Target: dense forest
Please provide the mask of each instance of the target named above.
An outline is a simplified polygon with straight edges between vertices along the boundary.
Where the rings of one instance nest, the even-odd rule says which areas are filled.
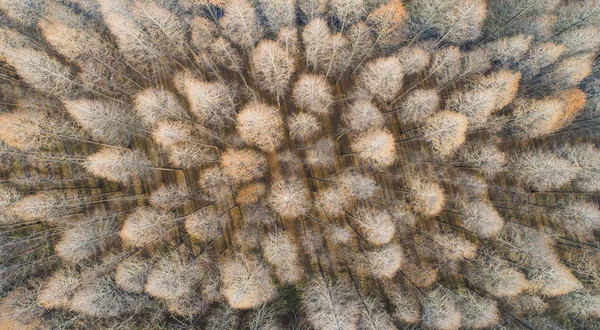
[[[600,0],[0,0],[0,329],[239,329],[243,330],[542,329],[600,329]]]

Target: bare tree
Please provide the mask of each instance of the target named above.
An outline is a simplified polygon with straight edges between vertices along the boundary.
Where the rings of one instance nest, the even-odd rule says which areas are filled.
[[[570,233],[577,237],[581,237],[592,242],[594,239],[594,231],[600,230],[600,210],[596,204],[582,201],[570,201],[561,205],[559,204],[556,208],[551,210],[548,214],[550,221],[560,226]]]
[[[267,189],[266,185],[257,181],[256,183],[251,183],[245,186],[238,191],[236,198],[236,203],[244,205],[248,205],[257,203],[261,201],[266,193]]]
[[[399,244],[391,243],[378,249],[369,250],[362,252],[357,256],[359,268],[368,274],[376,278],[385,279],[389,279],[394,277],[403,263],[404,255]]]
[[[176,300],[192,293],[195,288],[194,287],[200,276],[198,266],[194,259],[189,260],[175,252],[159,260],[150,271],[147,276],[147,280],[145,285],[145,289],[151,296],[163,299],[172,300]]]
[[[87,139],[80,133],[75,125],[71,122],[61,117],[57,114],[50,116],[37,112],[26,110],[0,114],[0,123],[5,129],[0,134],[0,140],[12,147],[24,151],[47,149],[54,149],[63,142],[85,142],[91,144],[101,144]]]
[[[45,283],[38,295],[38,303],[43,307],[47,309],[65,309],[69,308],[70,301],[79,283],[79,276],[72,270],[64,268],[54,272],[50,278]]]
[[[555,39],[567,48],[565,55],[571,55],[583,52],[596,52],[600,46],[600,40],[598,37],[598,26],[584,26],[586,27],[573,28],[562,33],[557,36]]]
[[[310,21],[316,17],[324,15],[326,11],[327,7],[327,1],[323,0],[308,0],[297,4],[300,10],[305,17],[306,21]]]
[[[277,42],[280,48],[285,49],[292,59],[298,58],[300,51],[300,47],[298,31],[296,27],[290,27],[286,26],[281,28],[277,36]]]
[[[289,150],[285,150],[277,155],[277,161],[281,167],[281,174],[276,174],[276,176],[282,175],[285,178],[301,178],[303,177],[302,173],[303,169],[302,161],[296,152]]]
[[[371,27],[365,22],[360,21],[350,26],[346,33],[349,41],[349,67],[359,69],[364,62],[366,60],[373,55],[375,46],[375,39],[373,35]]]
[[[45,40],[51,44],[53,48],[63,56],[83,67],[88,63],[99,63],[106,67],[112,67],[113,63],[107,63],[101,58],[97,58],[103,56],[107,57],[112,56],[110,47],[100,34],[90,27],[90,21],[86,19],[84,15],[79,15],[69,8],[64,6],[54,4],[46,9],[46,17],[38,22]]]
[[[512,260],[517,259],[520,263],[528,266],[527,271],[527,275],[529,282],[529,287],[531,291],[547,297],[559,296],[581,289],[582,285],[576,277],[574,277],[570,270],[561,263],[553,251],[551,246],[552,242],[549,238],[531,229],[520,226],[517,228],[513,225],[509,226],[505,226],[500,239],[510,245],[510,256]]]
[[[423,138],[430,144],[432,148],[443,156],[449,156],[465,141],[468,118],[465,115],[445,110],[427,119],[423,128]]]
[[[17,327],[29,328],[42,327],[47,326],[41,317],[44,312],[43,308],[37,304],[37,292],[39,288],[37,285],[32,288],[19,287],[7,294],[0,302],[0,310],[3,316],[3,322],[6,324],[12,324]]]
[[[439,287],[431,291],[426,293],[426,297],[423,302],[423,306],[422,319],[423,325],[429,328],[442,330],[459,329],[462,324],[462,316],[456,305],[456,302],[450,294],[449,289]]]
[[[505,0],[488,4],[489,14],[486,23],[486,28],[490,31],[490,35],[499,36],[521,34],[532,35],[538,39],[544,39],[550,31],[556,20],[552,13],[558,5],[559,1],[551,0],[544,3],[537,3],[534,1],[524,1]]]
[[[300,180],[278,179],[272,183],[271,192],[268,200],[271,208],[281,216],[287,218],[295,218],[307,214],[311,206],[310,200],[308,198],[308,190]]]
[[[154,207],[166,211],[182,206],[187,202],[192,200],[198,197],[195,192],[191,191],[185,186],[181,186],[177,184],[169,184],[167,185],[163,185],[157,189],[151,192],[149,200],[150,204]]]
[[[330,14],[338,20],[340,27],[342,31],[347,27],[351,25],[357,21],[367,10],[366,5],[366,1],[362,0],[332,0],[329,6]]]
[[[398,58],[403,69],[405,74],[408,75],[418,73],[422,71],[430,64],[431,58],[429,52],[421,46],[412,45],[414,46],[401,47],[398,51],[395,56]]]
[[[565,90],[556,93],[552,95],[562,101],[564,106],[562,113],[561,119],[559,124],[561,128],[572,122],[580,113],[583,110],[587,100],[586,94],[582,90],[575,88]]]
[[[380,5],[367,16],[367,21],[377,36],[375,43],[383,49],[386,50],[392,50],[398,46],[404,39],[403,27],[408,19],[408,15],[401,1],[397,0],[393,0]]]
[[[524,58],[518,64],[518,69],[526,78],[530,79],[537,74],[543,69],[552,64],[563,54],[566,49],[564,45],[548,42],[546,43],[540,43],[533,45]]]
[[[289,134],[294,138],[301,141],[307,138],[314,136],[321,130],[321,126],[317,118],[312,115],[307,113],[301,112],[289,118],[288,125],[290,133]]]
[[[165,55],[159,47],[160,45],[156,44],[151,35],[145,31],[143,26],[135,18],[131,12],[131,2],[124,2],[112,0],[100,0],[100,9],[105,23],[115,37],[120,51],[129,61],[142,67],[148,64],[143,61],[149,61],[160,62]]]
[[[416,223],[416,217],[413,213],[409,211],[407,203],[403,200],[393,200],[387,207],[388,211],[394,220],[398,224],[404,224],[410,227],[414,227]]]
[[[108,213],[100,211],[95,211],[86,219],[74,224],[63,233],[60,241],[56,244],[55,249],[58,255],[64,260],[76,264],[95,256],[103,252],[114,242],[117,233],[116,218],[115,214]]]
[[[304,54],[307,66],[314,72],[323,70],[326,66],[331,51],[330,46],[331,32],[326,22],[322,18],[318,17],[313,19],[307,24],[305,26],[301,36],[304,46]]]
[[[20,200],[22,196],[15,187],[8,185],[0,185],[0,206],[2,210],[0,213],[5,213],[9,207]]]
[[[515,36],[507,37],[487,43],[483,47],[492,60],[497,61],[505,67],[512,67],[519,64],[521,60],[530,49],[532,38],[531,36],[517,35]]]
[[[492,66],[492,59],[488,53],[483,49],[478,48],[465,52],[464,52],[461,63],[461,73],[451,81],[443,86],[444,87],[457,82],[465,78],[477,75],[478,74],[483,74],[489,70]]]
[[[495,145],[484,143],[470,143],[460,148],[455,156],[455,160],[452,164],[457,167],[462,168],[460,167],[474,168],[479,170],[486,175],[492,176],[502,170],[508,161],[507,156],[504,152],[500,151],[498,147]]]
[[[391,329],[395,328],[395,327],[391,318],[387,312],[383,303],[378,297],[374,296],[369,296],[361,299],[362,304],[361,315],[359,322],[358,328],[367,330],[387,329]]]
[[[348,127],[347,131],[362,132],[368,130],[381,128],[384,123],[384,118],[377,107],[370,101],[366,100],[361,100],[359,99],[351,104],[347,111],[342,116],[343,120]]]
[[[33,87],[43,92],[52,96],[68,98],[75,95],[77,85],[72,75],[71,69],[45,53],[34,49],[24,48],[17,48],[11,50],[5,54],[6,61],[13,66],[24,80]]]
[[[44,221],[50,224],[55,224],[64,221],[65,217],[83,212],[84,208],[92,203],[93,199],[97,201],[94,196],[84,196],[78,192],[70,193],[60,190],[50,190],[46,191],[42,191],[24,196],[10,205],[7,210],[9,214],[13,214],[18,217],[28,221]]]
[[[175,94],[165,89],[149,88],[137,93],[133,102],[134,106],[133,107],[148,127],[152,127],[157,122],[167,119],[187,119],[189,116],[186,111],[177,99]]]
[[[334,166],[336,162],[336,157],[335,142],[330,138],[322,138],[312,145],[306,150],[306,163],[312,166],[318,166],[326,168],[330,168]]]
[[[521,295],[507,298],[503,299],[504,305],[508,307],[509,311],[514,314],[520,316],[530,316],[543,314],[549,308],[549,304],[542,299],[539,295],[531,294],[523,294]]]
[[[457,303],[459,311],[462,316],[462,326],[472,329],[480,329],[493,326],[499,322],[499,310],[496,305],[495,301],[478,295],[478,294],[467,289],[459,291],[459,297]]]
[[[504,221],[492,204],[482,200],[478,200],[470,202],[463,202],[461,206],[461,219],[465,228],[476,233],[481,237],[488,238],[493,238],[499,233],[502,228]]]
[[[461,113],[467,116],[471,124],[475,126],[482,125],[493,112],[501,109],[512,102],[519,87],[520,73],[515,73],[505,70],[499,70],[472,83],[470,87],[465,91],[453,93],[447,101],[447,107],[451,110]]]
[[[188,169],[210,163],[213,163],[217,161],[218,155],[213,152],[214,148],[192,142],[183,142],[185,143],[176,144],[169,148],[169,160],[174,166]]]
[[[168,300],[168,311],[176,315],[184,317],[185,319],[192,320],[199,315],[202,314],[208,310],[209,306],[208,302],[203,299],[202,295],[198,291],[190,294],[182,296],[181,298],[177,299]]]
[[[508,132],[518,137],[527,138],[533,138],[554,132],[560,128],[563,113],[564,103],[555,98],[547,98],[543,99],[519,99],[515,101],[513,111],[511,115],[511,120],[507,126]]]
[[[409,182],[409,198],[411,206],[416,213],[427,216],[432,216],[441,212],[445,202],[445,197],[442,189],[436,182],[428,182],[424,180],[416,178]]]
[[[135,256],[119,262],[116,268],[114,278],[115,276],[115,283],[122,289],[129,292],[140,294],[145,291],[145,286],[148,274],[152,267],[152,260]]]
[[[211,67],[215,64],[238,73],[242,78],[241,70],[243,67],[243,60],[239,51],[228,41],[221,37],[210,42],[207,46],[210,57],[203,60],[207,62],[207,66]],[[216,72],[215,75],[219,75]]]
[[[279,1],[275,0],[259,0],[259,5],[265,17],[266,17],[267,25],[272,32],[276,34],[279,32],[282,27],[294,27],[296,19],[294,1],[290,0]]]
[[[366,132],[361,134],[352,142],[351,147],[354,153],[361,159],[380,167],[386,167],[392,165],[395,161],[397,156],[394,138],[392,134],[386,129],[379,130],[375,130]]]
[[[198,60],[214,75],[221,79],[221,74],[217,67],[223,67],[239,73],[242,67],[242,59],[238,50],[233,47],[232,43],[220,36],[218,28],[214,21],[204,17],[197,16],[190,22],[191,34],[191,46],[200,53]],[[206,4],[211,12],[211,4]]]
[[[10,18],[24,25],[35,25],[37,21],[40,17],[39,13],[43,11],[46,5],[46,2],[32,1],[6,0],[2,0],[0,3],[0,9]]]
[[[351,199],[343,193],[334,187],[328,187],[328,188],[320,190],[315,199],[315,206],[321,209],[328,215],[332,217],[337,217],[343,215],[346,208],[350,207]]]
[[[249,316],[246,322],[246,326],[250,329],[254,330],[265,329],[274,329],[281,328],[283,325],[281,319],[283,312],[280,301],[274,301],[276,302],[264,304],[253,311]]]
[[[210,49],[210,43],[215,42],[219,34],[218,27],[213,20],[206,17],[200,16],[196,16],[188,22],[191,34],[190,37],[190,44],[193,49],[199,52],[204,51]]]
[[[337,245],[344,245],[349,243],[354,236],[352,231],[346,226],[338,226],[332,225],[327,228],[327,234],[331,241],[333,243]]]
[[[228,1],[224,7],[224,15],[219,21],[224,33],[231,41],[245,49],[252,49],[256,44],[262,35],[262,28],[258,21],[254,8],[245,0]]]
[[[169,5],[144,1],[135,1],[132,6],[131,11],[136,21],[146,32],[150,37],[153,43],[165,57],[176,61],[184,55],[186,51],[186,41],[187,25],[182,21],[180,17],[168,9]]]
[[[408,94],[406,98],[402,103],[397,111],[400,120],[405,123],[422,123],[427,118],[433,115],[436,110],[438,109],[440,101],[440,97],[436,90],[432,89],[416,89]]]
[[[472,87],[472,88],[462,91],[458,91],[451,94],[447,101],[447,105],[450,110],[460,113],[466,116],[471,124],[475,127],[479,127],[485,123],[495,109],[495,101],[496,95],[494,94],[495,90],[491,90],[483,88]]]
[[[252,64],[254,69],[253,74],[259,85],[262,89],[278,97],[282,96],[288,88],[289,83],[294,70],[294,63],[290,55],[275,42],[268,40],[260,42],[252,54]]]
[[[236,128],[242,139],[248,144],[257,147],[266,152],[271,152],[276,150],[282,144],[284,137],[284,124],[279,109],[263,103],[250,103],[245,106],[238,114],[236,118],[237,124]]]
[[[355,200],[368,200],[375,196],[378,190],[377,184],[374,179],[368,176],[350,171],[349,171],[339,174],[335,181],[339,188],[342,194],[348,198]]]
[[[571,270],[559,262],[558,261],[548,265],[543,265],[530,271],[528,274],[528,278],[531,290],[546,297],[552,297],[561,296],[582,289],[583,286],[579,280],[572,274]]]
[[[575,166],[579,167],[579,169],[575,183],[582,190],[591,192],[597,190],[600,186],[600,176],[597,170],[600,165],[600,150],[591,144],[582,144],[574,146],[566,146],[559,152],[572,162]]]
[[[438,268],[431,263],[426,262],[422,262],[418,264],[411,261],[407,261],[402,263],[402,274],[410,283],[418,288],[425,288],[429,287],[438,280],[439,273]],[[410,260],[408,257],[405,259]]]
[[[289,236],[282,232],[275,232],[277,233],[268,234],[263,240],[261,244],[263,250],[263,254],[266,260],[275,267],[275,274],[280,281],[286,283],[295,283],[302,279],[303,273],[301,266],[298,259],[298,249]]]
[[[506,222],[497,240],[505,243],[505,251],[502,252],[511,260],[517,260],[519,264],[528,266],[530,269],[537,268],[545,268],[554,266],[560,263],[553,247],[554,243],[553,239],[547,234],[525,226],[512,222]]]
[[[486,2],[479,0],[454,0],[448,2],[444,1],[429,0],[423,1],[412,2],[407,5],[408,10],[416,24],[415,28],[423,29],[432,28],[436,30],[441,40],[459,44],[465,42],[477,39],[480,35],[486,12]]]
[[[529,88],[530,90],[534,89],[547,88],[551,90],[558,90],[576,87],[585,78],[591,73],[593,64],[594,63],[595,53],[585,53],[565,58],[554,65],[545,73],[539,78],[540,82],[535,86]]]
[[[250,149],[241,149],[237,150],[233,149],[229,149],[222,154],[220,163],[223,174],[229,177],[231,181],[238,183],[247,182],[254,180],[263,176],[267,168],[267,159],[260,153]]]
[[[490,90],[494,90],[497,94],[495,98],[494,107],[494,111],[500,110],[509,104],[512,103],[516,95],[521,77],[521,73],[507,70],[499,70],[486,76],[477,81],[477,84],[483,88]]]
[[[309,322],[316,328],[327,330],[357,329],[358,323],[360,316],[360,306],[358,300],[354,291],[350,284],[340,281],[336,283],[326,279],[318,278],[309,283],[302,295],[303,303]]]
[[[210,167],[201,173],[198,183],[204,192],[207,196],[209,201],[217,203],[226,203],[228,202],[232,192],[230,188],[231,183],[229,178],[223,174],[220,168],[216,166]]]
[[[350,41],[343,33],[335,33],[328,41],[328,45],[329,49],[327,53],[328,55],[325,59],[326,63],[324,71],[326,78],[333,77],[339,77],[343,74],[350,64],[351,57],[350,50]]]
[[[125,143],[129,134],[143,135],[147,133],[143,125],[136,124],[139,120],[133,113],[118,103],[95,100],[82,99],[78,100],[68,100],[63,102],[68,112],[75,120],[80,125],[93,137],[101,141],[105,141],[109,143]]]
[[[507,168],[511,171],[514,176],[531,188],[542,191],[558,188],[568,183],[576,177],[579,169],[567,160],[557,156],[548,151],[539,149],[518,154],[512,159]]]
[[[365,98],[371,100],[375,100],[379,102],[386,103],[394,100],[397,94],[402,89],[403,77],[404,72],[399,60],[395,57],[387,57],[385,58],[380,58],[369,63],[365,67],[358,76],[358,85],[360,89],[359,94],[364,94]]]
[[[231,329],[239,325],[242,319],[241,313],[236,310],[231,308],[228,304],[222,303],[214,308],[206,318],[207,319],[206,323],[208,328],[218,330],[226,330]]]
[[[333,97],[331,87],[324,77],[318,75],[308,74],[303,74],[295,84],[293,90],[293,95],[295,103],[300,108],[318,115],[328,115],[331,110],[330,106],[333,101]]]
[[[395,225],[390,215],[386,210],[382,210],[370,208],[360,207],[353,212],[352,217],[357,226],[357,228],[367,241],[374,245],[379,246],[389,243],[393,239],[395,232]],[[395,251],[389,250],[390,253]]]
[[[557,9],[555,5],[552,9],[556,8],[557,22],[554,28],[557,33],[563,32],[573,27],[592,25],[596,25],[597,21],[597,16],[595,16],[600,10],[600,8],[596,2],[592,1],[585,1],[580,4],[566,3],[564,4],[560,3],[560,5]]]
[[[31,48],[36,48],[36,43],[27,36],[12,29],[4,27],[0,29],[0,35],[3,42],[0,46],[0,55],[3,61],[7,61],[7,59],[13,55],[9,54],[15,49],[19,49],[24,48],[28,49]]]
[[[595,319],[600,318],[600,296],[591,292],[581,291],[583,292],[576,292],[560,297],[560,302],[567,314],[572,315],[580,319]]]
[[[418,322],[421,314],[419,301],[415,293],[403,288],[393,282],[385,287],[386,296],[387,295],[392,306],[392,316],[399,321],[411,324]]]
[[[163,147],[170,148],[184,143],[187,141],[193,140],[193,135],[195,130],[193,125],[183,121],[165,120],[155,124],[155,128],[152,132],[152,137],[155,142]]]
[[[453,234],[448,234],[438,233],[433,236],[433,241],[443,249],[439,252],[442,257],[447,260],[454,261],[459,261],[463,259],[473,259],[476,255],[477,250],[477,246],[469,241],[458,236]]]
[[[228,219],[225,212],[220,212],[212,205],[203,208],[191,214],[190,216],[186,217],[185,226],[186,231],[193,237],[201,241],[206,242],[216,239],[219,235],[225,226],[225,221]]]
[[[457,46],[448,46],[434,52],[431,58],[431,64],[428,71],[430,75],[434,76],[439,85],[444,85],[451,82],[460,75],[461,65],[462,54]]]
[[[131,313],[135,310],[139,302],[138,299],[145,299],[124,291],[120,290],[116,285],[110,276],[101,276],[103,277],[93,279],[86,282],[85,285],[74,294],[70,306],[71,310],[75,311],[89,317],[116,317]]]
[[[165,213],[150,207],[137,209],[127,217],[119,234],[125,244],[134,247],[141,247],[158,242],[164,241],[168,239],[168,231],[172,228],[172,224],[175,220],[174,216],[169,213]]]
[[[233,122],[236,110],[236,106],[233,93],[230,87],[220,82],[207,82],[194,79],[185,79],[184,86],[189,103],[191,111],[201,123],[217,128],[221,128],[226,125]]]
[[[237,309],[250,309],[255,308],[267,302],[273,298],[275,294],[275,288],[268,269],[264,263],[256,257],[252,255],[237,254],[223,261],[220,267],[223,285],[222,292],[230,306]]]
[[[119,149],[104,148],[100,151],[88,157],[84,164],[85,169],[94,175],[115,181],[126,183],[131,181],[134,175],[141,176],[147,175],[153,168],[150,162],[147,158],[141,151],[137,150],[132,151]]]

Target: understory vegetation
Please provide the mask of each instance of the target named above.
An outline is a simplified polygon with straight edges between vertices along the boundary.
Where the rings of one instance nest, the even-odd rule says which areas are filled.
[[[600,128],[600,0],[0,0],[0,329],[313,329],[317,330],[468,329],[600,329]]]

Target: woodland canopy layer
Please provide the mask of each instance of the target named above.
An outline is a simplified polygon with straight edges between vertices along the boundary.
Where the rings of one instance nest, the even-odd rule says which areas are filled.
[[[600,0],[0,0],[0,329],[313,329],[317,330],[464,329],[600,329],[600,152],[598,148],[600,85]]]

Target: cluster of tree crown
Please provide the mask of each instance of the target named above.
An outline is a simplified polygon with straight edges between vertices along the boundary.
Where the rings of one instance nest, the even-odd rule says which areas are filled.
[[[600,207],[600,151],[597,147],[600,118],[600,72],[596,58],[600,45],[600,1],[589,0],[0,0],[0,329],[381,329],[600,329]]]

